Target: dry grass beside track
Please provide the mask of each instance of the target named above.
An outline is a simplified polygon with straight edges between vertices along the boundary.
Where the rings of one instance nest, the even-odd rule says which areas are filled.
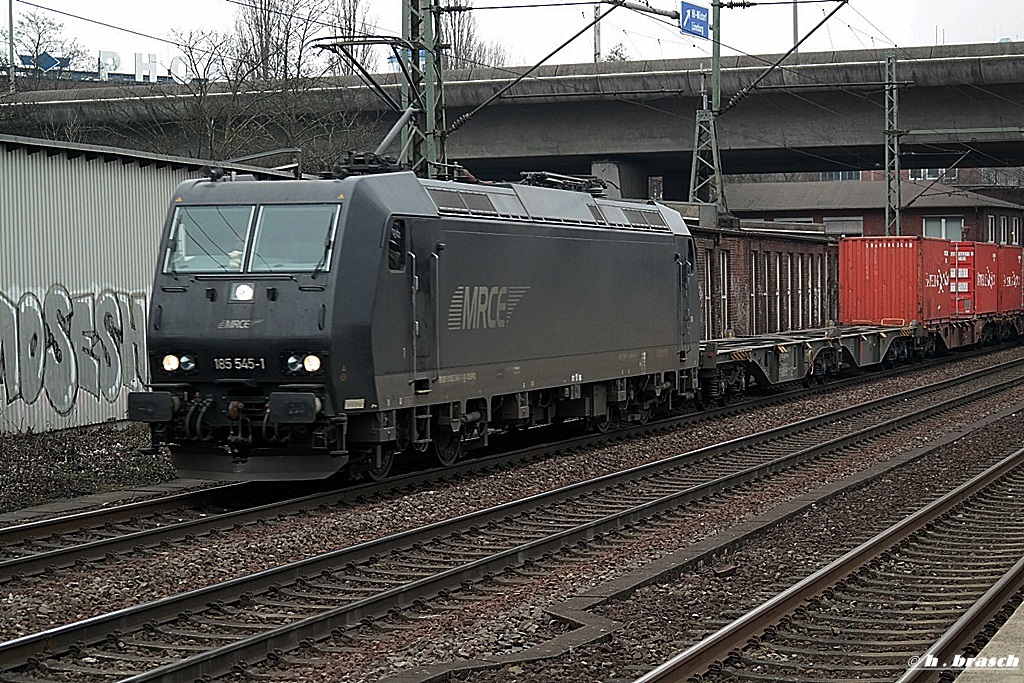
[[[149,445],[149,431],[140,425],[104,425],[35,434],[0,434],[0,512],[7,512],[60,499],[154,483],[175,478],[175,474],[167,454],[143,455],[137,452],[138,447]]]

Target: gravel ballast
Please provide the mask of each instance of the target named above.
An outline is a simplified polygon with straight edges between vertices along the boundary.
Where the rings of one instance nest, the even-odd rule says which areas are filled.
[[[880,395],[962,373],[995,362],[991,357],[934,369],[913,378],[884,378],[865,386],[819,395],[798,402],[713,421],[698,427],[605,446],[450,484],[438,485],[437,489],[375,500],[350,508],[324,510],[184,543],[178,547],[147,551],[89,568],[79,568],[4,586],[6,602],[0,633],[8,638],[233,577],[499,503],[780,424],[874,398]],[[601,561],[601,568],[574,567],[554,583],[570,579],[569,595],[573,586],[602,580],[650,559],[649,548],[639,556]],[[715,524],[726,525],[753,510],[762,509],[773,496],[789,497],[793,491],[776,490],[745,512],[731,503],[715,519],[697,520],[685,535],[673,535],[670,540],[714,534]],[[535,633],[551,627],[540,616],[543,608],[535,603],[523,613],[514,613],[503,620],[492,611],[480,618],[484,623],[533,624]],[[411,653],[402,658],[406,662],[437,661],[437,649],[457,658],[459,651],[478,653],[487,649],[435,643],[433,659],[410,642]],[[501,633],[484,643],[510,642],[515,633]],[[440,634],[455,633],[450,622]],[[507,605],[511,594],[498,601]]]

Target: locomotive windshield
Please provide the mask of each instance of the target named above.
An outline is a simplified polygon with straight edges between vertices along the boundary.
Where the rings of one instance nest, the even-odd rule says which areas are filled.
[[[256,226],[250,272],[308,272],[327,269],[330,249],[338,209],[338,205],[280,205],[261,207]]]
[[[318,205],[210,206],[179,207],[175,212],[169,248],[164,270],[170,273],[295,273],[328,271],[339,206],[334,204]]]
[[[166,272],[205,273],[218,273],[239,272],[242,267],[247,233],[254,206],[205,206],[201,207],[181,207],[176,211],[171,235],[171,243],[165,266]]]

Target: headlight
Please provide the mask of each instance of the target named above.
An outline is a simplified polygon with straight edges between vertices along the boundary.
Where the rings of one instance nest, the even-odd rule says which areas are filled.
[[[292,355],[287,358],[286,362],[286,366],[289,372],[298,373],[302,369],[303,365],[302,360],[295,355]]]
[[[255,292],[255,289],[253,285],[248,283],[234,284],[231,295],[231,301],[253,301]]]
[[[302,364],[305,370],[310,373],[314,373],[320,370],[321,366],[321,361],[319,357],[311,354],[304,357]]]
[[[167,372],[173,372],[179,369],[180,365],[180,360],[176,355],[168,354],[162,360],[162,367]]]
[[[191,372],[196,368],[196,364],[194,358],[189,355],[182,355],[180,358],[180,368],[185,372]]]

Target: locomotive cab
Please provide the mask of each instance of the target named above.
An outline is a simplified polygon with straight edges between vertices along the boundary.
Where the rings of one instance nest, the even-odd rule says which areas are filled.
[[[331,357],[328,328],[335,276],[335,255],[344,233],[341,217],[345,204],[339,181],[320,184],[295,181],[268,183],[244,180],[190,181],[179,187],[164,230],[163,246],[154,283],[148,327],[148,354],[152,391],[129,395],[129,418],[150,423],[154,446],[169,445],[179,474],[218,478],[281,478],[291,471],[301,478],[328,476],[345,464],[344,424],[323,419],[325,407],[330,414],[333,398],[328,388]],[[321,189],[315,196],[295,189]]]

